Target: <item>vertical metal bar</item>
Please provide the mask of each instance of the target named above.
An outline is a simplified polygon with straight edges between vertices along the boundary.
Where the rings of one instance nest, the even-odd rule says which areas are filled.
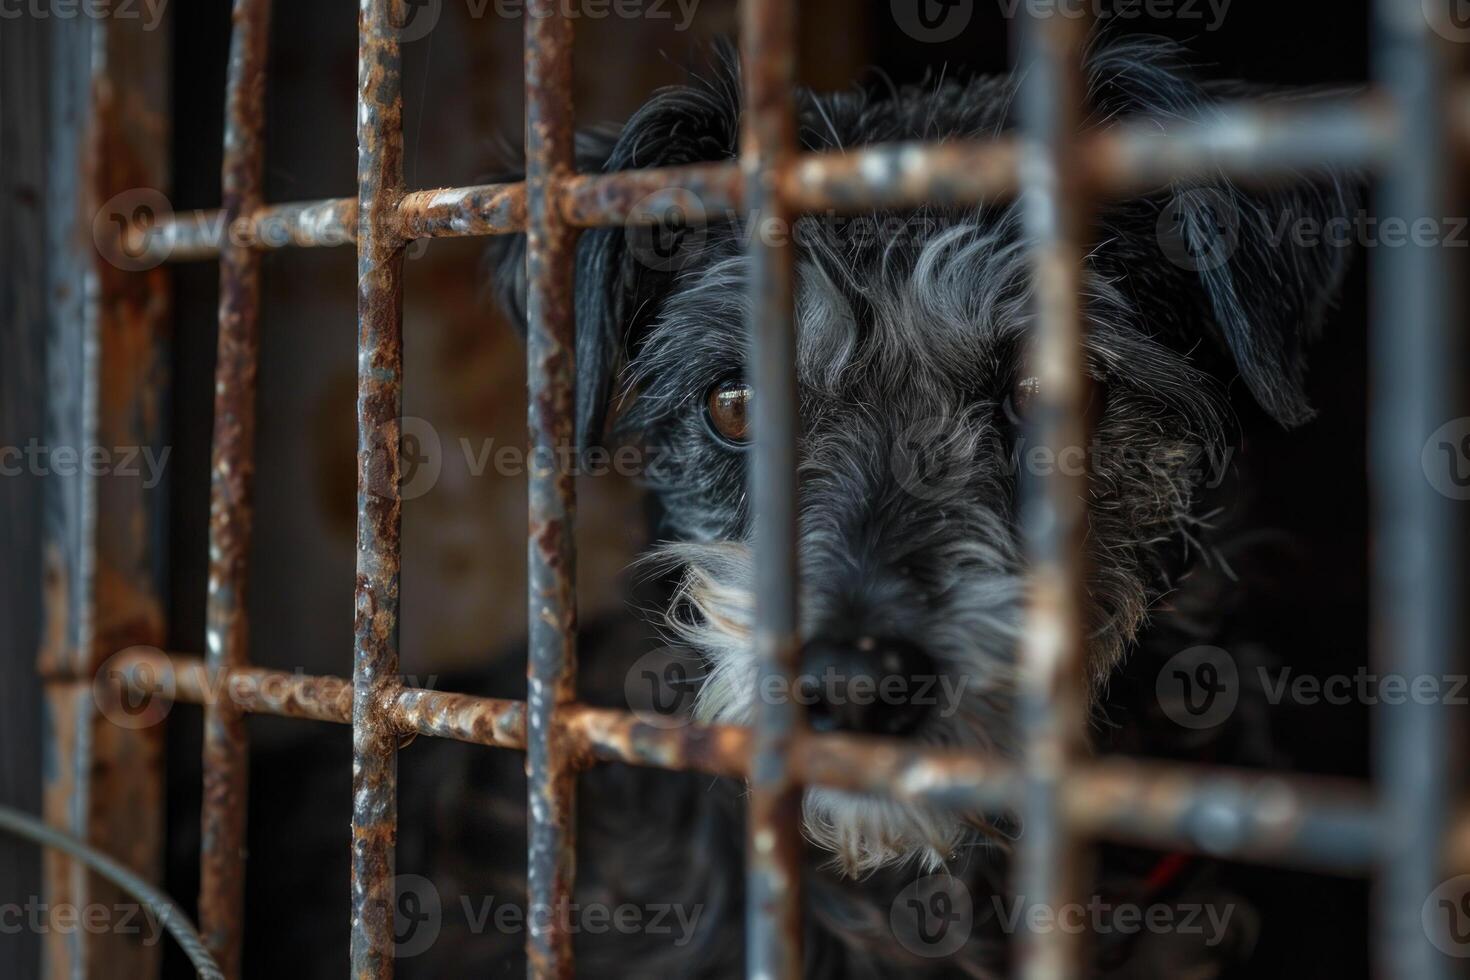
[[[351,962],[354,976],[385,978],[393,973],[393,929],[392,884],[396,835],[397,738],[391,719],[391,701],[397,681],[401,503],[399,480],[402,367],[402,242],[395,231],[395,208],[403,194],[400,23],[401,0],[361,0],[359,22],[358,136],[358,507],[354,633],[353,701],[352,908]]]
[[[1373,641],[1379,675],[1444,678],[1452,669],[1454,608],[1459,600],[1447,501],[1426,478],[1420,454],[1432,432],[1450,418],[1451,349],[1446,259],[1443,244],[1412,242],[1375,250],[1371,271],[1370,388],[1373,396],[1370,443],[1373,530]],[[1382,810],[1382,876],[1376,892],[1377,966],[1382,975],[1423,980],[1450,975],[1448,961],[1430,945],[1420,913],[1442,876],[1442,847],[1448,822],[1448,725],[1444,705],[1410,700],[1377,708],[1375,760]],[[1414,0],[1377,0],[1373,73],[1392,101],[1402,130],[1382,175],[1379,217],[1407,223],[1450,216],[1446,162],[1453,154],[1444,133],[1448,72],[1430,23],[1434,5]]]
[[[529,637],[527,735],[528,812],[528,889],[531,914],[527,939],[528,975],[542,979],[572,976],[570,900],[574,879],[575,769],[560,722],[561,708],[574,700],[576,682],[575,519],[575,487],[567,452],[574,444],[574,314],[572,300],[575,232],[563,222],[557,200],[561,183],[575,172],[572,91],[573,23],[557,0],[536,0],[529,6],[525,32],[528,370],[528,431],[534,460],[529,491],[528,595]]]
[[[1026,477],[1021,516],[1031,571],[1031,595],[1021,656],[1018,719],[1026,766],[1022,833],[1018,845],[1017,891],[1028,906],[1043,906],[1059,917],[1065,905],[1076,902],[1089,881],[1084,846],[1066,824],[1062,798],[1069,765],[1084,752],[1086,654],[1083,597],[1087,594],[1085,556],[1087,473],[1060,468],[1045,478]],[[1059,459],[1067,448],[1088,446],[1085,411],[1087,396],[1082,298],[1084,243],[1089,227],[1087,194],[1076,153],[1085,100],[1081,63],[1086,27],[1082,18],[1052,8],[1022,21],[1023,205],[1026,229],[1034,250],[1036,320],[1030,358],[1039,386],[1034,415],[1035,437]],[[1038,979],[1081,976],[1082,939],[1069,929],[1022,935],[1019,949],[1021,976]]]
[[[111,654],[134,644],[162,644],[166,631],[162,593],[165,491],[119,471],[102,475],[85,463],[95,452],[162,451],[170,289],[165,269],[133,267],[94,237],[96,228],[149,213],[150,189],[167,187],[168,32],[144,30],[141,20],[115,17],[52,17],[46,24],[49,46],[46,212],[47,421],[44,442],[53,471],[45,479],[43,535],[43,629],[37,667],[45,680],[43,806],[47,821],[116,856],[130,868],[156,881],[162,866],[162,729],[124,727],[98,714],[91,678]],[[146,977],[157,974],[159,950],[118,931],[48,929],[43,937],[42,971],[49,978],[90,976]],[[112,907],[127,900],[121,892],[71,859],[48,851],[44,859],[44,900],[50,908]]]
[[[754,451],[748,480],[753,507],[756,596],[755,653],[760,664],[758,690],[767,690],[770,677],[791,679],[799,667],[797,538],[798,526],[797,445],[799,433],[797,384],[795,372],[794,267],[790,217],[779,196],[780,174],[797,152],[793,108],[796,6],[784,0],[746,0],[742,5],[741,48],[745,87],[745,108],[741,160],[749,216],[757,230],[750,245],[750,375],[754,392]],[[804,720],[800,704],[789,699],[757,700],[751,751],[747,885],[747,976],[764,980],[800,977],[802,970],[800,895],[800,787],[793,775],[790,750]]]
[[[259,254],[240,243],[246,240],[234,235],[222,244],[211,477],[208,590],[206,600],[206,663],[215,679],[248,662],[248,616],[246,605],[254,475],[255,395],[258,344]],[[199,909],[201,936],[227,978],[239,977],[243,912],[248,747],[243,712],[224,696],[205,706],[204,717],[201,871]],[[221,208],[228,222],[247,220],[262,203],[264,105],[270,0],[235,0],[226,96]]]

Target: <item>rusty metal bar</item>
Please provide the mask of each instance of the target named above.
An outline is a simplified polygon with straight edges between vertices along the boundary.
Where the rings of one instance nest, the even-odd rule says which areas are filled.
[[[1134,844],[1197,851],[1221,857],[1278,862],[1345,873],[1362,873],[1373,867],[1380,814],[1366,785],[1352,781],[1121,759],[1102,759],[1072,770],[1063,803],[1081,833]],[[1023,799],[1021,773],[1010,764],[961,751],[932,749],[874,737],[803,732],[793,745],[793,766],[799,782],[971,813],[1001,814],[1013,811]],[[206,705],[227,697],[243,712],[351,724],[353,690],[349,680],[249,667],[214,673],[200,658],[138,649],[110,662],[111,679],[127,684],[134,698],[159,697]],[[560,715],[569,751],[579,768],[605,761],[742,778],[747,773],[752,733],[741,727],[692,725],[677,729],[654,728],[627,711],[568,704]],[[392,713],[395,731],[510,749],[526,747],[526,703],[403,687],[394,694]],[[1470,847],[1446,867],[1470,871]],[[1461,838],[1470,839],[1469,810],[1456,825]]]
[[[358,201],[351,197],[259,206],[232,219],[224,211],[203,209],[185,213],[172,213],[160,219],[147,238],[145,262],[180,262],[213,259],[233,245],[263,251],[291,248],[331,247],[356,243]]]
[[[765,692],[773,681],[789,683],[799,668],[798,570],[796,551],[799,506],[797,478],[798,406],[795,367],[794,258],[789,214],[780,197],[780,179],[797,154],[793,88],[795,80],[796,12],[786,0],[745,0],[741,6],[740,50],[745,93],[740,156],[748,213],[756,233],[749,242],[748,327],[751,347],[747,369],[754,391],[753,448],[747,481],[753,516],[753,545],[756,574],[753,649],[758,664],[757,689]],[[796,699],[758,698],[753,718],[749,778],[746,908],[746,976],[763,980],[793,980],[802,974],[801,873],[801,787],[793,767],[793,746],[804,725],[804,711]]]
[[[396,209],[403,195],[401,62],[395,0],[362,0],[359,17],[358,140],[358,390],[357,527],[353,684],[352,936],[350,945],[353,976],[360,978],[391,978],[393,971],[393,883],[396,834],[397,731],[391,716],[391,702],[397,685],[401,502],[399,481],[402,368],[402,285],[403,241],[397,233]]]
[[[1076,164],[1084,169],[1089,186],[1098,196],[1123,197],[1151,192],[1180,180],[1203,178],[1257,182],[1296,177],[1304,170],[1332,167],[1350,170],[1375,168],[1388,158],[1398,137],[1398,116],[1380,94],[1295,101],[1227,103],[1211,107],[1207,115],[1194,119],[1161,121],[1152,119],[1125,120],[1108,132],[1085,137]]]
[[[1107,131],[1085,135],[1078,163],[1095,194],[1117,197],[1146,193],[1182,179],[1223,176],[1249,182],[1296,175],[1306,166],[1372,168],[1390,155],[1398,130],[1397,116],[1384,96],[1374,93],[1350,98],[1326,98],[1308,103],[1238,103],[1215,107],[1207,119],[1128,120]],[[959,140],[940,144],[900,143],[800,154],[781,172],[777,194],[792,212],[846,212],[931,205],[965,206],[1014,197],[1019,188],[1019,145],[1009,136],[988,140]],[[565,223],[580,228],[655,221],[668,204],[684,204],[686,212],[718,218],[743,208],[745,190],[737,163],[712,163],[570,177],[562,185],[558,212]],[[356,241],[356,199],[342,198],[264,206],[237,226],[227,224],[218,210],[165,215],[145,238],[149,257],[163,262],[213,258],[232,238],[260,250],[344,245]],[[416,191],[405,195],[396,220],[404,238],[470,237],[523,232],[525,225],[524,184],[512,183]],[[1457,96],[1456,132],[1470,144],[1470,85]]]
[[[1358,874],[1371,872],[1379,831],[1379,814],[1367,784],[1315,776],[1283,776],[1216,766],[1172,764],[1110,757],[1072,769],[1063,797],[1068,820],[1078,833],[1143,846],[1194,851],[1221,858],[1286,863],[1316,870]]]
[[[687,214],[705,214],[712,219],[738,210],[743,204],[744,187],[739,166],[732,162],[574,176],[565,182],[561,204],[562,219],[578,228],[631,223],[655,223],[668,206],[682,206]]]
[[[529,493],[528,587],[529,645],[527,726],[528,832],[528,895],[533,914],[527,936],[528,973],[540,979],[572,976],[571,924],[567,915],[574,879],[576,760],[561,730],[562,711],[574,701],[576,692],[575,485],[566,450],[573,445],[575,389],[573,279],[576,233],[560,218],[558,184],[575,173],[574,118],[571,98],[573,22],[557,0],[534,0],[528,7],[525,30],[527,279],[527,358],[529,439],[533,456],[546,464],[532,469]]]
[[[1451,332],[1447,255],[1442,242],[1414,242],[1377,250],[1371,266],[1370,390],[1373,394],[1369,447],[1373,531],[1372,634],[1376,668],[1382,676],[1445,678],[1454,671],[1455,610],[1464,598],[1458,587],[1454,552],[1463,546],[1446,531],[1454,525],[1448,499],[1437,490],[1420,455],[1437,429],[1456,415],[1449,394],[1457,371]],[[1376,895],[1376,962],[1381,975],[1428,980],[1451,976],[1450,962],[1431,945],[1431,919],[1420,917],[1442,877],[1441,855],[1449,820],[1450,729],[1445,705],[1412,698],[1401,704],[1377,706],[1374,757],[1383,816],[1380,856],[1382,877]],[[1447,56],[1431,26],[1435,15],[1450,17],[1449,4],[1422,3],[1417,0],[1377,0],[1373,72],[1401,120],[1399,138],[1383,173],[1380,213],[1409,224],[1450,215],[1446,88]]]
[[[1030,601],[1020,654],[1017,717],[1024,754],[1023,828],[1018,842],[1017,893],[1028,908],[1042,907],[1052,914],[1081,899],[1090,883],[1089,856],[1068,816],[1064,795],[1075,764],[1085,753],[1086,628],[1083,602],[1088,590],[1085,558],[1087,479],[1085,472],[1022,477],[1021,522],[1030,564]],[[1085,408],[1088,401],[1082,302],[1084,245],[1089,232],[1089,207],[1077,139],[1086,109],[1081,66],[1086,20],[1051,9],[1025,18],[1021,24],[1023,167],[1025,226],[1034,251],[1035,326],[1029,354],[1030,370],[1040,381],[1030,439],[1056,453],[1089,445]],[[1046,933],[1024,932],[1019,941],[1020,975],[1035,980],[1082,976],[1084,937],[1070,930]]]
[[[522,702],[403,687],[398,691],[393,704],[392,716],[398,731],[403,734],[419,734],[483,745],[523,749],[526,744],[526,704]]]
[[[1017,142],[1008,136],[989,140],[960,140],[943,144],[908,142],[861,147],[852,150],[801,154],[782,175],[779,192],[785,205],[796,212],[833,210],[838,212],[885,208],[971,205],[1014,196],[1017,192],[1020,154]]]
[[[259,253],[232,241],[221,254],[208,546],[209,555],[205,634],[208,667],[216,674],[244,665],[248,659],[248,581],[254,475],[255,391],[258,359]],[[202,766],[200,932],[225,977],[240,976],[245,866],[245,822],[249,757],[244,716],[229,698],[205,704]],[[227,80],[222,185],[223,212],[230,223],[255,211],[262,201],[264,107],[270,0],[235,0]]]
[[[485,185],[413,192],[406,195],[398,207],[398,220],[402,236],[409,239],[479,236],[520,232],[526,228],[526,195],[524,184]]]
[[[133,271],[127,255],[96,247],[93,228],[132,214],[137,200],[125,193],[140,187],[168,187],[169,32],[145,31],[140,21],[114,17],[52,17],[46,25],[45,144],[45,264],[45,442],[84,455],[96,447],[160,447],[164,442],[171,292],[166,269]],[[164,642],[166,594],[160,550],[167,539],[165,490],[148,490],[142,478],[80,466],[68,474],[51,471],[42,490],[40,673],[44,682],[42,804],[46,821],[112,856],[145,878],[159,881],[163,864],[162,731],[119,726],[100,714],[92,693],[93,674],[112,652],[132,644]],[[40,934],[41,976],[70,977],[101,973],[145,976],[157,971],[160,951],[120,932],[79,929]],[[129,899],[115,886],[65,855],[49,852],[43,857],[42,900],[52,907],[112,907]]]

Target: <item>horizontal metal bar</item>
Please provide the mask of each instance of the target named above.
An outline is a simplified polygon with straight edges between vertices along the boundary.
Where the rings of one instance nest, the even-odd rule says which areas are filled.
[[[161,219],[148,236],[143,264],[150,264],[149,260],[177,262],[212,259],[219,255],[222,244],[238,241],[257,251],[350,245],[356,243],[357,203],[356,198],[338,198],[269,205],[255,210],[231,224],[223,211],[204,209],[169,215]]]
[[[1117,198],[1148,192],[1178,180],[1221,178],[1250,182],[1291,177],[1313,168],[1376,169],[1388,157],[1399,127],[1386,99],[1370,94],[1347,99],[1231,103],[1211,107],[1206,118],[1163,123],[1155,119],[1131,119],[1089,139],[1079,161],[1087,170],[1086,177],[1094,192]]]
[[[1223,105],[1201,120],[1134,119],[1083,138],[1087,181],[1094,193],[1118,198],[1143,193],[1179,180],[1221,177],[1251,181],[1287,177],[1316,166],[1375,168],[1396,141],[1397,122],[1385,99],[1371,94],[1348,99]],[[1014,139],[1001,139],[883,144],[849,150],[798,154],[782,171],[777,184],[783,207],[796,212],[852,212],[925,206],[967,206],[1015,196],[1022,162]],[[744,196],[738,163],[733,161],[564,178],[559,195],[561,219],[575,228],[659,222],[670,208],[711,219],[741,210]],[[355,243],[356,199],[341,198],[266,206],[231,231],[214,209],[162,217],[147,238],[149,254],[163,262],[214,258],[227,235],[246,236],[252,248],[327,247]],[[403,238],[473,237],[525,231],[524,184],[508,183],[418,191],[407,194],[398,205],[398,230]],[[1470,85],[1456,98],[1455,122],[1463,143],[1470,143]]]
[[[937,143],[910,142],[874,145],[843,152],[833,151],[800,155],[779,177],[779,192],[788,209],[800,212],[850,212],[874,209],[895,209],[927,205],[963,206],[1016,196],[1019,181],[1020,155],[1017,142],[1008,136],[992,140]]]
[[[715,216],[739,210],[743,204],[744,190],[739,167],[732,161],[728,163],[714,163],[593,175],[583,174],[568,178],[562,186],[560,212],[563,220],[575,227],[594,227],[621,224],[651,224],[661,220],[670,208],[678,208],[691,215]]]
[[[1064,795],[1069,819],[1090,836],[1136,844],[1199,851],[1223,857],[1348,872],[1366,872],[1375,854],[1376,809],[1365,784],[1344,780],[1112,758],[1092,761],[1072,775]],[[974,813],[1000,813],[1011,810],[1020,793],[1020,775],[1010,764],[964,752],[934,749],[875,737],[805,732],[794,742],[793,764],[798,782],[900,801]],[[229,696],[243,712],[351,724],[352,688],[348,680],[243,666],[217,676],[197,657],[136,650],[110,663],[136,696],[160,696],[198,705]],[[579,765],[612,762],[741,778],[746,774],[750,732],[741,727],[694,725],[671,729],[649,726],[627,711],[570,704],[563,725]],[[417,734],[509,749],[525,748],[525,702],[400,687],[389,712],[401,735]],[[1459,827],[1458,866],[1470,873],[1470,811],[1466,809]]]
[[[1080,830],[1095,837],[1150,846],[1184,849],[1238,860],[1291,863],[1313,869],[1368,874],[1378,847],[1378,812],[1366,784],[1322,777],[1280,775],[1215,766],[1194,766],[1114,758],[1095,760],[1078,772],[1064,794],[1068,818]]]
[[[394,696],[390,716],[402,734],[420,734],[489,746],[523,749],[526,743],[525,702],[489,698],[414,688],[400,688]]]
[[[398,204],[398,221],[401,235],[406,239],[483,236],[524,231],[526,223],[526,198],[524,184],[484,185],[411,192]]]

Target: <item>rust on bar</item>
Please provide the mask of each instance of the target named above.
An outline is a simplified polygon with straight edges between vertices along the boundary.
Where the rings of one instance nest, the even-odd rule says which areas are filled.
[[[1018,666],[1017,720],[1023,753],[1022,833],[1018,836],[1014,891],[1025,908],[1056,912],[1080,900],[1091,883],[1089,853],[1070,823],[1062,798],[1075,766],[1086,754],[1086,629],[1083,599],[1086,594],[1087,473],[1074,471],[1023,475],[1020,514],[1029,567],[1029,598]],[[1036,317],[1028,352],[1029,372],[1041,380],[1026,438],[1059,455],[1089,445],[1087,429],[1088,380],[1084,355],[1083,266],[1089,212],[1079,136],[1085,111],[1082,54],[1087,29],[1085,18],[1054,10],[1033,12],[1022,21],[1021,111],[1024,146],[1023,197],[1027,237],[1032,247]],[[1019,974],[1031,980],[1057,980],[1084,975],[1084,937],[1075,931],[1024,931],[1018,941]]]
[[[233,245],[260,251],[269,251],[293,248],[332,247],[356,243],[357,199],[340,198],[260,206],[232,221],[225,210],[197,210],[183,214],[174,213],[160,219],[147,240],[150,260],[180,262],[210,259],[220,255],[222,249]]]
[[[1300,175],[1301,170],[1328,165],[1365,170],[1380,165],[1397,138],[1398,122],[1390,102],[1379,92],[1354,97],[1302,102],[1224,104],[1201,119],[1134,119],[1082,136],[1078,164],[1092,193],[1113,198],[1149,193],[1176,181],[1221,176],[1249,183]],[[783,203],[794,212],[854,212],[872,209],[976,205],[1014,197],[1019,187],[1020,146],[1012,137],[987,140],[957,140],[939,144],[913,142],[798,154],[780,173],[778,190]],[[744,184],[737,164],[711,163],[677,167],[570,176],[561,182],[559,213],[564,223],[581,228],[654,221],[669,206],[716,218],[744,207]],[[178,262],[214,258],[232,233],[258,250],[345,245],[356,241],[357,199],[338,198],[263,206],[244,224],[229,225],[219,209],[166,214],[150,229],[127,229],[154,260]],[[524,184],[512,183],[415,191],[404,196],[397,219],[404,238],[484,236],[524,232]],[[1460,85],[1451,99],[1457,144],[1470,150],[1470,85]]]
[[[745,777],[749,750],[749,732],[742,727],[693,725],[674,729],[666,729],[646,724],[635,715],[625,711],[571,705],[565,714],[569,737],[586,765],[595,760],[621,762],[673,770],[690,770],[732,777]]]
[[[972,752],[932,749],[889,738],[841,734],[804,732],[796,741],[792,753],[797,776],[803,784],[836,787],[877,797],[977,813],[1004,813],[1014,806],[1020,787],[1013,765]]]
[[[167,31],[144,31],[138,21],[118,17],[54,17],[34,37],[43,41],[34,115],[47,120],[46,179],[36,186],[35,216],[45,238],[32,241],[38,307],[22,318],[44,327],[46,394],[43,431],[45,445],[77,447],[160,447],[167,441],[171,289],[167,269],[137,268],[135,254],[104,247],[94,236],[99,220],[121,220],[117,207],[140,188],[167,187],[169,182],[169,62]],[[117,725],[97,711],[92,677],[108,656],[125,645],[161,643],[167,630],[166,492],[119,468],[102,473],[85,465],[64,474],[54,467],[39,488],[41,502],[39,672],[45,680],[38,726],[46,747],[40,776],[41,807],[48,823],[115,857],[147,880],[160,880],[164,859],[162,731]],[[161,950],[115,930],[49,929],[37,937],[44,977],[157,974]],[[53,849],[42,856],[41,900],[53,908],[112,908],[129,899],[116,885]],[[8,41],[25,37],[26,27],[6,24]],[[151,215],[151,207],[122,206],[119,210]]]
[[[1371,869],[1378,813],[1367,784],[1346,780],[1112,758],[1099,760],[1073,770],[1062,802],[1079,830],[1093,836],[1140,845],[1197,851],[1233,859],[1270,861],[1342,873],[1363,873]],[[793,745],[793,766],[800,782],[946,809],[997,815],[1015,811],[1022,798],[1021,773],[1010,763],[969,752],[929,748],[875,737],[804,732]],[[245,667],[214,675],[201,658],[136,648],[110,662],[110,680],[126,684],[135,699],[165,694],[180,702],[207,704],[228,697],[242,711],[349,725],[352,719],[352,685],[347,679]],[[567,750],[580,768],[601,761],[739,777],[747,773],[752,733],[741,726],[651,727],[629,712],[572,704],[561,711]],[[410,688],[395,691],[391,713],[395,731],[514,750],[526,746],[526,703]],[[1470,813],[1457,822],[1457,842],[1449,868],[1470,869]]]
[[[609,174],[582,174],[567,179],[562,186],[561,217],[567,223],[580,228],[629,223],[654,223],[670,208],[678,208],[687,214],[725,216],[741,207],[744,187],[739,166],[733,163],[707,163],[686,166],[618,172]]]
[[[168,697],[181,702],[208,705],[227,699],[242,713],[270,715],[345,724],[351,724],[352,695],[351,680],[330,676],[315,676],[241,665],[221,671],[210,668],[202,658],[160,652],[147,648],[134,648],[108,662],[117,680],[127,684],[135,698]]]
[[[260,207],[253,212],[250,244],[254,249],[273,250],[291,247],[330,247],[357,243],[358,203],[356,199],[344,198],[292,203]]]
[[[397,730],[390,715],[397,683],[401,507],[400,486],[400,422],[402,371],[402,284],[403,242],[397,231],[396,209],[403,194],[401,72],[398,17],[403,11],[397,0],[361,0],[359,19],[358,136],[358,387],[357,528],[353,679],[353,732],[351,896],[352,900],[351,969],[359,980],[393,976],[393,881],[397,812]]]
[[[576,600],[574,531],[575,487],[565,451],[574,444],[574,313],[572,300],[576,233],[559,217],[558,184],[574,173],[573,107],[571,102],[573,22],[557,0],[532,0],[525,17],[528,427],[531,452],[543,464],[532,469],[529,491],[528,590],[529,641],[527,727],[528,837],[528,899],[532,909],[547,911],[530,917],[526,946],[529,976],[560,979],[572,975],[571,925],[565,913],[571,900],[574,877],[576,759],[561,725],[562,710],[575,699]]]
[[[524,184],[486,185],[418,191],[407,194],[397,208],[401,235],[408,239],[481,236],[512,233],[524,230],[526,221]]]
[[[907,143],[882,144],[852,150],[802,154],[782,173],[780,191],[786,205],[795,211],[851,211],[885,208],[974,205],[1014,197],[1017,191],[1020,152],[1017,142],[1008,136],[990,140],[961,140],[941,144]]]
[[[221,254],[208,546],[208,580],[205,614],[206,664],[216,676],[248,661],[248,581],[254,475],[255,395],[258,360],[259,255],[232,238]],[[245,822],[249,758],[244,715],[227,697],[205,704],[202,773],[199,927],[201,936],[226,978],[240,976],[244,912]],[[229,224],[253,213],[262,201],[264,105],[271,0],[235,0],[226,91],[222,211]]]
[[[488,746],[524,748],[526,743],[526,714],[524,702],[488,698],[414,688],[401,688],[395,695],[392,711],[394,723],[401,734],[419,734]]]

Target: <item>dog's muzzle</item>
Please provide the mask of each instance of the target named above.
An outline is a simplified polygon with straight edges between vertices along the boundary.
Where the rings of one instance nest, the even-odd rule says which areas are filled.
[[[901,638],[864,636],[848,639],[821,635],[804,644],[796,690],[799,700],[807,706],[810,727],[818,731],[843,731],[901,736],[917,729],[930,709],[929,699],[917,698],[915,693],[928,690],[934,675],[934,662],[917,644]]]

